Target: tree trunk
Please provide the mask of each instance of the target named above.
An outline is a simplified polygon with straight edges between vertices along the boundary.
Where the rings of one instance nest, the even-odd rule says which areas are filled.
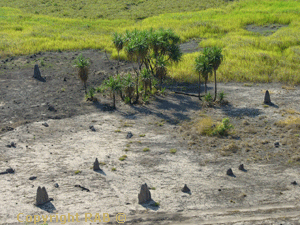
[[[119,73],[118,74],[119,65],[120,58],[119,54],[119,50],[118,52],[118,58],[117,71],[117,76]]]
[[[87,90],[85,89],[87,89],[86,82],[84,82],[85,94],[87,94]]]
[[[115,92],[113,90],[113,109],[117,108],[116,107],[115,102]]]
[[[199,100],[201,100],[200,94],[201,90],[201,86],[200,79],[201,76],[199,72],[199,77],[198,88],[198,92]]]
[[[215,86],[215,94],[214,101],[216,101],[217,95],[217,87],[216,74],[216,70],[214,70]]]

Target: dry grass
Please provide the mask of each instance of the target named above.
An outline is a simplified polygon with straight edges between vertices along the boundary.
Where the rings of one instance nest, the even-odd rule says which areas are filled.
[[[296,88],[295,87],[287,86],[282,86],[282,89],[289,90],[295,90]]]
[[[221,155],[224,156],[229,156],[233,154],[231,153],[237,153],[240,148],[233,142],[228,145],[224,146],[223,147],[221,151]]]
[[[300,129],[300,117],[298,116],[290,116],[286,118],[286,119],[278,121],[279,122],[275,122],[275,125],[279,127],[291,127],[289,128],[293,127],[297,129]]]
[[[195,127],[198,132],[202,135],[210,135],[212,132],[214,127],[214,123],[211,117],[202,117],[204,118],[200,118],[198,122],[195,123]]]

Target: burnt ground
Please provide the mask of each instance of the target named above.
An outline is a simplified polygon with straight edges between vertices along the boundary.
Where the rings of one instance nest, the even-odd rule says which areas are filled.
[[[149,104],[128,105],[118,101],[117,110],[111,111],[109,106],[112,100],[109,95],[97,94],[98,102],[85,101],[83,86],[77,76],[72,64],[79,52],[50,52],[27,56],[22,56],[1,60],[0,87],[1,96],[0,173],[11,166],[16,173],[0,175],[1,188],[0,195],[0,224],[11,224],[17,222],[15,212],[33,215],[78,213],[82,215],[86,213],[106,212],[113,215],[119,212],[126,212],[128,224],[299,224],[299,197],[300,193],[299,166],[300,159],[299,146],[300,122],[286,124],[278,122],[291,118],[298,118],[300,114],[300,87],[288,87],[278,83],[262,84],[248,84],[236,83],[218,84],[218,90],[226,92],[227,105],[216,104],[211,107],[204,106],[196,97],[174,94],[175,90],[197,93],[197,86],[169,82],[165,95],[157,95],[151,99]],[[92,61],[88,86],[98,87],[106,77],[115,73],[116,61],[107,60],[105,53],[94,50],[86,50],[81,52]],[[209,137],[200,135],[197,129],[202,119],[210,116],[216,124],[227,116],[235,127],[231,134],[224,137]],[[159,206],[137,204],[137,196],[141,184],[146,182],[151,188],[152,198]],[[45,186],[50,197],[55,199],[46,206],[38,208],[33,206],[37,186]],[[33,67],[38,62],[40,69],[47,82],[41,82],[33,79]],[[103,173],[95,173],[90,169],[96,157],[102,162]],[[264,91],[269,89],[273,105],[263,105]],[[120,70],[131,71],[131,63],[122,62]],[[191,195],[180,192],[185,183],[191,190]],[[79,185],[90,189],[89,193],[84,192],[73,185]],[[235,176],[227,176],[226,172],[231,167]],[[237,168],[242,162],[245,166],[246,171],[241,171]],[[130,131],[134,136],[130,139],[126,139],[126,134]],[[127,157],[124,161],[118,160],[125,153]],[[17,147],[6,147],[14,141]],[[96,128],[95,133],[88,128],[92,125]],[[213,92],[213,84],[209,84],[209,91]],[[171,148],[178,150],[175,154],[170,152]],[[37,176],[36,180],[28,180],[32,176]],[[42,126],[45,121],[50,127]],[[59,188],[54,187],[55,182],[59,184]]]

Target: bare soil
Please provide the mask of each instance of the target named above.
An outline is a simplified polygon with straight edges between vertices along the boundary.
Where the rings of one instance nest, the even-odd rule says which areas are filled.
[[[283,84],[274,83],[266,84],[246,84],[236,83],[218,84],[218,90],[226,92],[227,105],[216,104],[212,107],[204,107],[196,97],[175,94],[174,91],[179,90],[191,93],[198,93],[196,85],[168,83],[166,95],[157,95],[151,99],[150,104],[128,105],[118,101],[116,110],[112,111],[109,106],[112,100],[109,95],[97,94],[98,102],[85,101],[83,86],[71,64],[79,52],[49,52],[30,56],[22,56],[1,60],[0,87],[1,97],[0,172],[12,167],[16,172],[0,175],[0,224],[17,224],[17,214],[24,213],[20,218],[25,221],[25,215],[58,215],[79,214],[80,224],[89,224],[83,220],[86,213],[97,214],[110,213],[110,224],[116,224],[115,215],[122,212],[126,214],[126,224],[300,224],[299,150],[300,136],[300,128],[296,125],[278,126],[277,122],[292,116],[299,116],[300,87],[282,89]],[[84,50],[83,55],[91,59],[92,63],[88,85],[96,87],[109,75],[115,73],[116,61],[108,60],[103,52],[92,50]],[[198,119],[209,115],[216,123],[227,116],[235,128],[230,135],[223,137],[212,137],[202,136],[196,131]],[[54,200],[40,207],[34,206],[37,186],[45,186],[49,196]],[[138,195],[140,188],[145,182],[150,188],[153,201],[148,204],[138,205]],[[33,78],[33,67],[37,62],[40,66],[42,76],[46,78],[46,82],[39,82]],[[269,90],[273,105],[263,105],[265,90]],[[98,158],[102,172],[98,173],[92,170],[94,159]],[[131,71],[131,63],[122,62],[120,71]],[[190,195],[181,191],[185,183],[191,189]],[[235,176],[229,176],[225,173],[231,167]],[[129,131],[133,133],[133,137],[129,139],[125,137]],[[74,185],[79,185],[91,191],[83,191]],[[242,162],[245,167],[244,171],[237,169]],[[209,90],[213,93],[214,84],[210,83]],[[15,141],[16,147],[6,147]],[[128,157],[123,161],[118,159],[124,155]],[[230,151],[232,145],[236,146],[235,151]],[[177,149],[176,153],[171,153],[170,149]],[[61,222],[51,222],[47,224],[61,224]],[[33,181],[28,179],[33,176],[37,176]],[[96,131],[89,129],[92,124]],[[55,110],[49,110],[49,106],[53,106]],[[275,147],[275,142],[279,142],[279,147]],[[42,125],[45,121],[49,126]],[[294,180],[299,184],[293,185]]]

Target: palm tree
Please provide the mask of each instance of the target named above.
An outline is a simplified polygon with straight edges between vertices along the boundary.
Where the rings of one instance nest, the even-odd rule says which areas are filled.
[[[199,84],[199,98],[201,101],[200,92],[200,76],[204,77],[205,83],[205,94],[207,91],[207,86],[208,76],[212,71],[212,67],[210,63],[209,59],[206,55],[202,54],[198,56],[195,61],[196,65],[195,69],[199,74]]]
[[[214,74],[215,86],[215,92],[214,101],[216,100],[217,92],[217,84],[216,75],[216,71],[219,67],[222,61],[223,61],[222,48],[215,47],[211,47],[208,52],[210,63],[213,69]]]
[[[120,60],[120,56],[119,54],[120,52],[123,48],[124,44],[124,40],[122,35],[117,33],[116,31],[113,36],[113,41],[114,45],[117,50],[118,54],[118,58],[117,73],[118,75],[119,64]]]
[[[85,92],[85,94],[87,94],[86,87],[87,89],[86,84],[88,77],[88,68],[90,64],[89,59],[84,58],[82,54],[80,54],[76,59],[74,63],[74,66],[78,68],[78,75],[80,79],[84,84]]]
[[[113,95],[113,107],[115,110],[116,106],[115,104],[116,100],[115,95],[117,91],[120,91],[122,87],[122,84],[121,79],[119,75],[115,76],[117,77],[110,76],[107,81],[106,79],[105,86],[106,86],[110,88]]]

